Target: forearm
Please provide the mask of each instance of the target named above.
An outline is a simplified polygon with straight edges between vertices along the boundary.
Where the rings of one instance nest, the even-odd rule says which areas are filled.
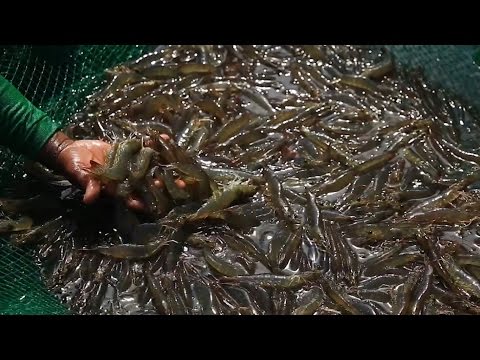
[[[32,159],[38,160],[42,150],[49,140],[60,128],[49,116],[37,108],[29,101],[10,83],[0,75],[0,144],[9,148],[16,153],[22,154]]]

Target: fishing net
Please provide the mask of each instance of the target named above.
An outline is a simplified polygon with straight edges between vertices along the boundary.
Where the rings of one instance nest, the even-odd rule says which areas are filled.
[[[46,46],[41,47],[29,46],[9,46],[0,50],[0,74],[10,81],[29,99],[37,106],[52,116],[55,120],[65,124],[73,113],[84,104],[87,95],[92,94],[101,83],[103,70],[116,64],[139,56],[155,48],[151,46],[136,46],[130,45],[114,46],[107,46],[64,46],[60,47]],[[30,252],[11,247],[5,240],[0,239],[0,314],[67,314],[66,308],[61,304],[46,290],[41,281],[38,269],[33,262]],[[21,158],[2,148],[0,159],[0,189],[4,189],[14,183],[22,173],[21,168]]]
[[[71,116],[85,104],[86,97],[94,92],[102,83],[104,69],[137,57],[156,48],[152,46],[124,45],[84,46],[11,46],[0,48],[0,73],[10,81],[37,106],[49,114],[63,125],[67,123]],[[445,88],[476,108],[480,110],[480,68],[475,62],[479,62],[478,46],[468,45],[456,46],[452,45],[440,46],[392,45],[387,47],[393,52],[399,65],[409,67],[422,67],[431,83]],[[67,314],[68,310],[46,289],[41,280],[39,271],[32,259],[31,253],[25,250],[12,247],[6,240],[0,238],[0,314]],[[0,154],[0,194],[22,176],[21,166],[22,158],[2,148]]]

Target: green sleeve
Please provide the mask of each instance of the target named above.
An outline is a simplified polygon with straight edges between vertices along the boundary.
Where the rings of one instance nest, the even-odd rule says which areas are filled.
[[[475,63],[480,66],[480,48],[474,53],[473,58]]]
[[[36,158],[42,148],[46,143],[60,128],[49,116],[36,107],[29,101],[9,82],[4,77],[0,76],[0,145],[6,146],[16,153],[24,155],[32,159]]]

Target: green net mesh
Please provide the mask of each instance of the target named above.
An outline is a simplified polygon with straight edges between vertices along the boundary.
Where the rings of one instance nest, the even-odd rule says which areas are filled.
[[[63,124],[85,103],[86,96],[92,93],[102,83],[104,69],[139,56],[144,53],[153,50],[153,46],[142,46],[128,45],[116,46],[108,45],[106,46],[65,46],[59,47],[11,46],[0,49],[0,74],[13,83],[29,100]],[[45,288],[40,279],[39,271],[33,262],[30,252],[11,247],[4,239],[0,239],[0,314],[64,314],[69,312]],[[22,173],[20,165],[21,158],[2,148],[0,156],[0,191],[14,183]]]
[[[476,62],[478,55],[479,45],[437,45],[433,46],[419,45],[389,45],[388,48],[392,50],[398,63],[401,65],[411,67],[422,67],[427,77],[432,83],[447,89],[460,97],[469,104],[474,105],[477,109],[480,108],[480,69]]]
[[[9,80],[29,99],[37,106],[49,114],[57,121],[66,124],[72,115],[84,105],[86,98],[100,86],[103,79],[103,70],[153,50],[155,46],[135,45],[117,45],[93,46],[83,45],[81,46],[16,46],[0,47],[0,74]],[[414,67],[422,67],[431,82],[452,92],[476,108],[480,110],[480,68],[475,62],[479,56],[479,46],[473,45],[418,46],[414,45],[392,45],[387,47],[393,51],[397,61],[401,66]],[[41,280],[39,271],[28,251],[14,248],[4,239],[0,239],[0,314],[68,314],[68,310],[46,289]],[[15,182],[21,174],[21,158],[2,148],[0,152],[0,192]]]

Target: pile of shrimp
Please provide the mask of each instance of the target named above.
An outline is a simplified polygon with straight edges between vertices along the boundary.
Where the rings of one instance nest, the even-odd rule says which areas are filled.
[[[478,314],[480,309],[480,242],[477,227],[480,216],[478,184],[480,179],[479,130],[475,113],[456,98],[427,84],[420,70],[397,69],[393,55],[381,47],[317,45],[299,46],[238,46],[184,45],[167,47],[105,71],[105,85],[89,98],[87,106],[75,116],[66,131],[74,139],[109,139],[113,145],[105,164],[93,168],[92,175],[116,186],[118,199],[104,199],[92,208],[80,204],[81,192],[45,169],[34,171],[25,179],[36,183],[21,199],[1,199],[0,210],[9,215],[0,225],[17,246],[33,246],[46,285],[73,311],[80,314],[409,314]],[[120,199],[134,194],[142,199],[148,211],[134,214]],[[46,200],[51,206],[35,214]],[[179,178],[187,186],[177,187]]]

